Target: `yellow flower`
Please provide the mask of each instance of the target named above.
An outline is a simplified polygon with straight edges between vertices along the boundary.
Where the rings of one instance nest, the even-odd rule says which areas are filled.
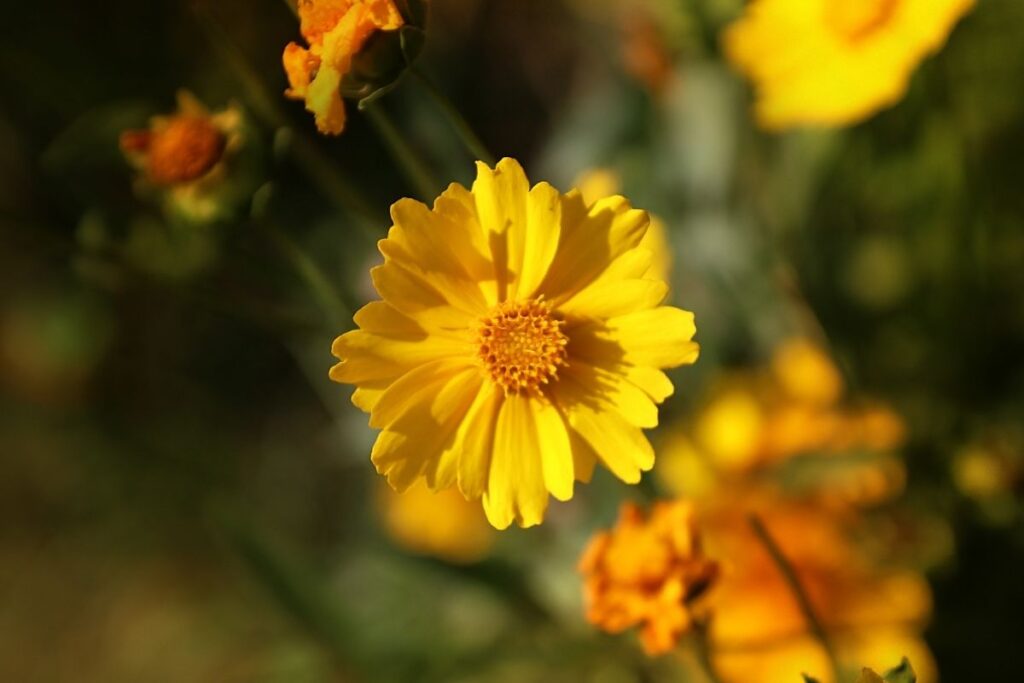
[[[386,261],[370,273],[382,300],[368,304],[354,316],[359,329],[338,337],[331,350],[342,361],[329,372],[333,380],[357,385],[352,401],[370,414],[370,425],[380,430],[370,460],[398,491],[423,477],[432,491],[456,486],[469,500],[481,497],[489,521],[497,528],[541,523],[550,494],[563,501],[572,497],[575,480],[588,481],[598,459],[626,483],[635,483],[653,466],[654,453],[642,430],[658,424],[658,406],[674,389],[662,369],[694,362],[698,354],[692,313],[660,305],[668,289],[663,281],[646,277],[652,254],[641,247],[649,217],[618,195],[587,204],[576,190],[564,195],[545,182],[532,187],[518,162],[504,158],[494,170],[481,163],[471,191],[454,183],[429,208],[409,198],[395,203],[391,211],[394,226],[378,246]]]
[[[401,494],[382,484],[379,502],[385,528],[396,543],[413,552],[437,557],[453,562],[464,563],[479,560],[487,554],[494,540],[494,530],[487,522],[479,507],[466,500],[454,489],[431,493],[421,482]]]
[[[691,506],[685,502],[664,502],[655,504],[648,519],[637,506],[629,503],[623,504],[616,527],[594,536],[582,556],[579,569],[583,576],[588,621],[607,631],[617,633],[637,625],[641,625],[641,642],[648,655],[662,654],[671,650],[693,623],[691,604],[707,590],[717,575],[717,565],[705,557],[701,550]]]
[[[227,163],[243,142],[243,117],[238,107],[233,105],[213,114],[190,92],[183,90],[177,94],[178,110],[171,115],[152,117],[148,129],[124,131],[120,139],[120,146],[127,160],[139,173],[143,185],[160,190],[171,207],[189,217],[199,220],[211,219],[219,209],[218,190],[222,188],[227,175]]]
[[[974,0],[752,0],[743,15],[724,34],[724,48],[730,61],[755,83],[757,91],[756,116],[764,128],[777,129],[803,125],[840,126],[855,123],[898,101],[906,90],[911,74],[925,57],[941,48],[956,22],[974,5]]]
[[[310,48],[306,49],[294,42],[288,44],[283,54],[283,64],[290,83],[285,95],[291,99],[305,100],[307,110],[314,114],[317,127],[321,133],[340,134],[345,126],[345,109],[340,91],[343,79],[351,69],[354,56],[359,53],[374,32],[396,30],[404,24],[403,17],[391,0],[299,0],[298,5],[301,32]]]

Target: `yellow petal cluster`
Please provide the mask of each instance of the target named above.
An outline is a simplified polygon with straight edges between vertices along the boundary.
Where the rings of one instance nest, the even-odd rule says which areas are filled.
[[[941,48],[956,22],[974,5],[974,0],[752,0],[741,17],[724,32],[723,41],[726,54],[735,67],[754,82],[757,95],[755,108],[758,122],[767,129],[780,129],[797,126],[841,126],[855,123],[896,102],[904,95],[913,72],[924,58]]]
[[[673,649],[682,635],[693,626],[692,603],[709,589],[717,574],[717,565],[702,554],[692,506],[684,501],[655,503],[648,517],[636,504],[623,504],[616,526],[594,536],[582,556],[578,570],[583,574],[587,620],[608,632],[617,633],[639,625],[641,642],[648,655],[663,654]]]
[[[346,117],[345,108],[340,92],[343,78],[351,69],[353,59],[373,33],[378,30],[387,31],[400,28],[405,21],[391,0],[299,0],[297,7],[300,20],[300,30],[308,45],[308,49],[294,42],[287,44],[283,54],[283,64],[290,84],[285,94],[291,99],[304,100],[308,111],[314,114],[318,131],[328,134],[340,134],[344,128]]]
[[[505,158],[493,169],[481,163],[471,190],[454,183],[429,207],[408,198],[391,206],[393,226],[379,246],[385,262],[370,272],[380,299],[365,306],[354,317],[359,328],[338,337],[331,350],[340,361],[329,373],[335,381],[357,385],[351,400],[370,415],[370,426],[381,430],[370,456],[376,468],[399,491],[423,478],[432,490],[457,487],[467,499],[481,498],[488,520],[497,528],[541,523],[551,494],[561,501],[572,498],[575,480],[588,481],[598,460],[626,483],[636,483],[654,464],[654,451],[642,431],[658,425],[658,406],[674,389],[663,369],[694,362],[698,355],[693,314],[661,304],[668,290],[665,281],[648,276],[653,254],[640,246],[648,230],[649,216],[618,195],[587,203],[576,190],[564,195],[546,182],[531,186],[519,163]]]
[[[691,495],[700,494],[702,488],[722,486],[731,481],[741,481],[803,455],[821,459],[858,450],[880,454],[876,459],[850,464],[821,487],[822,495],[831,499],[866,502],[890,497],[904,485],[904,469],[894,460],[881,455],[903,444],[906,431],[902,418],[886,406],[875,403],[852,406],[843,405],[845,387],[841,374],[823,348],[803,336],[786,340],[775,349],[767,372],[737,373],[720,384],[698,410],[690,429],[676,431],[666,442],[658,477],[670,490]]]

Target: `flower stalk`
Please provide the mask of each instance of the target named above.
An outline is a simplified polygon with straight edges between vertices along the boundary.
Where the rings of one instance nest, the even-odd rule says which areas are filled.
[[[749,513],[748,520],[751,528],[770,556],[793,595],[813,637],[822,645],[829,663],[835,681],[842,681],[841,670],[834,647],[827,633],[793,567],[771,535],[761,518],[755,513]]]
[[[480,139],[470,125],[449,98],[420,70],[413,67],[409,70],[437,106],[443,113],[467,150],[474,158],[492,166],[495,164],[495,158]]]
[[[378,103],[364,102],[361,108],[411,185],[422,200],[427,201],[441,193],[440,188],[433,178],[431,173],[422,159],[403,137],[396,125]]]

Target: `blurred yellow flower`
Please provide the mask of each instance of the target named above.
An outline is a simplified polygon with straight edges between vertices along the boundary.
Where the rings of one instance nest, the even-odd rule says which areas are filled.
[[[401,494],[387,486],[381,485],[379,505],[385,528],[394,541],[411,552],[438,557],[452,562],[463,563],[476,561],[486,556],[493,543],[495,533],[478,506],[468,501],[453,488],[433,493],[422,482],[418,482]]]
[[[873,404],[850,407],[842,406],[843,379],[824,349],[804,338],[793,338],[781,343],[772,356],[767,373],[750,372],[733,375],[716,388],[698,410],[689,429],[678,430],[667,438],[658,472],[660,482],[678,495],[695,495],[727,481],[742,480],[802,455],[821,459],[865,449],[879,456],[870,460],[848,463],[833,477],[820,474],[822,495],[848,501],[851,496],[862,502],[887,498],[903,487],[903,469],[896,460],[883,458],[882,453],[899,447],[906,437],[903,419],[886,406]]]
[[[183,90],[177,94],[178,105],[176,113],[153,117],[147,129],[126,131],[121,134],[120,146],[129,164],[139,172],[142,183],[164,192],[168,203],[188,216],[199,219],[208,218],[218,210],[216,192],[227,176],[227,162],[242,144],[243,117],[239,108],[233,105],[213,114],[190,92]]]
[[[692,603],[707,591],[717,575],[717,565],[705,557],[701,550],[691,504],[679,501],[655,503],[648,518],[634,503],[623,504],[617,524],[610,530],[595,534],[582,555],[579,568],[583,575],[587,620],[608,632],[618,633],[635,626],[641,626],[640,638],[645,651],[650,655],[664,654],[674,648],[680,638],[692,625],[694,617],[691,608]]]
[[[811,500],[788,499],[747,489],[710,497],[698,505],[700,524],[708,555],[721,561],[722,572],[713,592],[708,596],[707,609],[712,614],[710,636],[715,665],[724,683],[788,683],[801,680],[801,672],[811,673],[822,683],[832,683],[826,653],[810,632],[789,585],[749,525],[747,513],[758,512],[801,582],[826,631],[830,634],[841,662],[854,662],[881,667],[906,655],[919,663],[919,682],[932,683],[936,678],[934,662],[920,634],[932,611],[930,593],[926,580],[914,571],[880,569],[853,539],[860,518],[853,510],[842,515]]]
[[[748,5],[742,17],[725,30],[723,41],[725,52],[736,68],[754,81],[757,91],[756,114],[759,124],[770,130],[802,125],[839,126],[855,123],[898,101],[906,90],[911,74],[925,57],[940,49],[956,23],[974,4],[974,0],[755,0]]]
[[[532,187],[518,162],[504,158],[494,170],[479,162],[472,191],[454,183],[429,207],[408,198],[395,203],[391,211],[394,226],[378,246],[386,261],[370,273],[382,300],[368,304],[354,316],[359,329],[338,337],[331,350],[341,360],[329,373],[335,381],[357,385],[352,401],[370,414],[370,425],[381,430],[370,456],[377,469],[399,491],[423,477],[432,491],[456,486],[469,500],[481,497],[489,521],[497,528],[541,523],[550,494],[563,501],[572,497],[575,480],[588,481],[598,459],[626,483],[635,483],[653,466],[654,452],[642,431],[658,424],[658,406],[674,389],[662,369],[694,362],[698,354],[692,313],[660,304],[668,291],[664,281],[644,277],[650,267],[651,253],[639,247],[648,227],[648,216],[618,195],[587,204],[576,190],[564,195],[545,182]]]
[[[288,98],[305,101],[307,110],[314,114],[318,131],[328,134],[340,134],[344,128],[346,115],[340,91],[342,80],[351,69],[353,59],[374,32],[396,30],[404,24],[403,17],[391,0],[299,0],[297,8],[300,20],[300,30],[309,47],[305,48],[294,42],[288,43],[283,54],[283,64],[289,80]]]

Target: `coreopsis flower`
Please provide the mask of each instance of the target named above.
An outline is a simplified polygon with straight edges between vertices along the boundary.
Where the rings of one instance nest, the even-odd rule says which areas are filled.
[[[433,556],[452,562],[461,563],[471,562],[484,558],[493,543],[495,531],[487,522],[479,506],[467,501],[455,488],[433,493],[421,481],[399,494],[386,485],[382,485],[379,501],[383,523],[390,537],[399,545],[414,553]]]
[[[671,650],[694,623],[694,603],[709,589],[717,574],[717,564],[703,555],[694,519],[692,506],[685,501],[655,503],[648,517],[633,503],[623,504],[617,524],[610,530],[599,533],[592,538],[580,561],[579,570],[583,574],[587,620],[604,630],[615,633],[640,625],[641,644],[648,655],[663,654]]]
[[[587,204],[576,190],[564,195],[546,182],[531,187],[523,170],[513,159],[504,159],[493,169],[479,162],[471,191],[454,183],[429,207],[407,198],[391,206],[393,228],[378,246],[386,261],[370,273],[381,299],[365,306],[354,316],[359,329],[338,337],[331,350],[341,361],[329,372],[333,380],[358,386],[351,400],[370,415],[370,426],[381,430],[370,456],[376,468],[399,491],[422,478],[433,491],[456,486],[468,500],[481,498],[488,520],[497,528],[541,523],[551,494],[562,501],[572,498],[575,480],[588,481],[598,460],[626,483],[636,483],[654,464],[654,453],[642,430],[657,426],[659,405],[674,389],[663,369],[694,362],[698,354],[692,313],[660,304],[668,291],[664,281],[646,277],[653,255],[640,246],[649,225],[648,215],[617,195]]]
[[[754,82],[757,93],[755,112],[759,124],[770,130],[804,125],[841,126],[855,123],[898,101],[906,91],[910,77],[923,59],[941,48],[957,21],[974,5],[974,0],[753,0],[740,18],[724,32],[724,49],[732,64]]]
[[[875,559],[856,538],[864,532],[863,519],[853,509],[841,513],[814,500],[788,498],[748,487],[718,492],[697,503],[698,518],[707,552],[721,562],[721,574],[706,603],[712,615],[708,637],[715,668],[723,683],[789,683],[801,680],[801,673],[811,673],[821,683],[838,683],[830,678],[827,654],[812,633],[785,577],[751,528],[746,515],[753,510],[760,516],[799,580],[818,617],[832,641],[841,662],[881,667],[906,655],[918,663],[920,683],[935,683],[935,663],[921,634],[931,613],[931,595],[926,579],[915,570],[890,568]]]
[[[307,110],[313,113],[319,131],[328,134],[340,134],[344,128],[346,117],[341,91],[344,79],[352,69],[354,59],[376,31],[395,31],[404,25],[404,18],[392,0],[299,0],[297,7],[300,21],[300,30],[309,48],[290,42],[283,52],[283,63],[290,85],[285,94],[291,99],[304,100]]]
[[[178,93],[177,111],[172,114],[153,117],[147,129],[126,131],[121,135],[120,146],[128,162],[138,171],[140,183],[146,190],[154,190],[163,195],[170,208],[192,219],[208,220],[220,212],[228,170],[228,162],[243,144],[243,114],[235,104],[213,114],[191,93],[183,90]]]

